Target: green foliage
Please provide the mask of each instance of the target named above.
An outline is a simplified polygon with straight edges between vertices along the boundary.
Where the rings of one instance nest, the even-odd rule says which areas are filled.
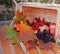
[[[28,0],[28,2],[32,2],[32,0]]]
[[[57,40],[57,44],[60,45],[60,42],[58,41]]]
[[[13,26],[9,26],[11,27],[6,27],[6,36],[11,39],[15,38],[18,34],[18,31],[17,33],[14,29],[13,31]]]
[[[4,4],[8,7],[12,6],[13,2],[13,0],[1,0],[0,3],[0,4]]]
[[[20,1],[21,3],[21,0],[16,0],[18,4]]]
[[[1,11],[0,12],[1,12],[0,15],[0,21],[12,20],[12,19],[14,15],[14,10],[11,9],[13,8],[6,8]],[[12,10],[9,10],[10,9]]]
[[[6,4],[5,2],[6,6],[12,6],[13,2],[12,0],[5,0]]]
[[[26,16],[22,16],[21,20],[25,23],[26,21]]]
[[[56,0],[56,3],[59,4],[60,4],[60,0]]]
[[[45,3],[49,2],[47,1],[49,0],[43,0],[40,2]]]
[[[14,29],[13,31],[13,26],[9,26],[11,27],[6,27],[6,37],[10,39],[12,42],[10,43],[14,44],[18,44],[20,42],[17,38],[18,34],[18,31],[17,33]]]
[[[0,8],[0,21],[12,20],[12,19],[14,15],[14,10],[13,5],[12,7],[13,1],[11,0],[0,0],[0,2],[1,6],[0,7],[1,7],[3,8]]]
[[[12,40],[12,44],[19,44],[20,42],[17,38],[13,38]]]
[[[5,1],[4,0],[0,0],[0,4],[4,4]]]

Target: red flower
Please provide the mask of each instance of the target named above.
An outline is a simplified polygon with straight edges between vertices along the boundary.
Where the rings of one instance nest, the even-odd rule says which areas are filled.
[[[42,26],[47,24],[44,18],[43,20],[38,24]]]
[[[49,25],[50,29],[50,33],[53,37],[55,34],[56,24],[54,23],[50,23],[50,27]]]
[[[33,27],[34,30],[38,30],[39,25],[38,24],[37,22],[34,22]]]
[[[32,20],[36,20],[37,22],[37,17],[33,17],[35,18]]]

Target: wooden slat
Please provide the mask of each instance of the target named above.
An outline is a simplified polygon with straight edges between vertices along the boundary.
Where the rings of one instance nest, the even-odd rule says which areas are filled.
[[[8,43],[8,42],[2,40],[1,43],[2,43],[2,47],[4,52],[4,54],[12,54],[11,49]]]
[[[0,54],[4,54],[3,49],[1,43],[0,44]]]
[[[14,45],[14,48],[16,52],[16,54],[24,54],[24,52],[19,44],[15,44],[17,45]]]
[[[38,54],[42,54],[42,53],[37,45],[36,48],[38,52]]]
[[[24,42],[24,44],[26,47],[26,48],[29,53],[30,54],[39,54],[36,48],[35,49],[35,45],[32,43]],[[31,47],[32,47],[32,48],[31,49]]]
[[[59,53],[60,48],[59,48],[54,44],[52,44],[53,48],[53,50],[51,51],[53,51],[57,54],[59,54],[60,52]]]
[[[29,53],[26,48],[25,44],[22,42],[20,42],[20,45],[23,50],[25,54],[29,54]]]
[[[28,51],[30,52],[28,53],[33,54],[38,54],[38,53],[36,49],[32,49]]]
[[[41,48],[38,46],[39,47],[41,52],[43,53],[41,54],[51,54],[49,51],[43,48]]]
[[[46,49],[39,47],[43,54],[60,54],[59,50],[60,50],[56,45],[52,43],[52,48],[54,48],[50,51],[47,51]]]
[[[39,49],[41,50],[43,54],[52,54],[50,52],[45,49]]]
[[[16,54],[15,51],[15,50],[12,44],[9,44],[10,48],[11,48],[12,54]]]

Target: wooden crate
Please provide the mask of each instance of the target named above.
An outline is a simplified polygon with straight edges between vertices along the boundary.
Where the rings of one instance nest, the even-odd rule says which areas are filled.
[[[37,3],[33,2],[35,3],[31,2],[26,2],[24,3],[23,1],[22,3],[18,3],[18,7],[16,4],[16,10],[20,11],[20,14],[22,11],[23,15],[25,15],[27,19],[31,22],[32,22],[34,17],[38,17],[42,18],[40,19],[45,18],[45,20],[49,22],[50,21],[51,22],[55,22],[56,24],[56,31],[55,36],[59,35],[58,34],[58,29],[59,31],[58,26],[59,28],[58,24],[59,25],[60,11],[60,5],[58,4],[49,4],[41,3]]]

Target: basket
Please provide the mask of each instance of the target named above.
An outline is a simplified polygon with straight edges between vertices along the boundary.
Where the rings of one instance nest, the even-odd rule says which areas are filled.
[[[27,19],[31,22],[33,21],[34,17],[38,17],[42,18],[40,19],[45,18],[45,20],[49,22],[50,21],[51,22],[55,22],[56,23],[56,27],[55,38],[57,41],[58,39],[59,38],[56,39],[56,37],[60,35],[58,35],[59,31],[59,22],[60,18],[59,20],[60,16],[60,5],[56,4],[46,4],[42,3],[28,2],[23,2],[16,4],[16,8],[15,12],[18,10],[21,14],[22,12],[24,16],[25,15]]]

